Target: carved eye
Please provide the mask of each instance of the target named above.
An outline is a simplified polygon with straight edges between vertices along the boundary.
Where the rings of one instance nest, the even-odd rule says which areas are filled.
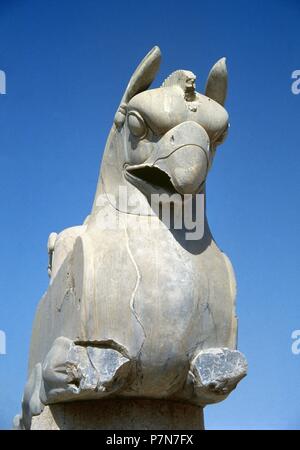
[[[136,137],[137,137],[141,139],[145,137],[147,133],[147,127],[144,120],[140,114],[136,112],[130,112],[128,115],[128,126],[130,130],[131,133]]]

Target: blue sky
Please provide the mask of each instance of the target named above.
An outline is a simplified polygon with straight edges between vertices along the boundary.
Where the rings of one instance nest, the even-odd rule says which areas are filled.
[[[224,403],[205,408],[205,420],[207,429],[300,429],[300,356],[292,353],[291,331],[300,328],[299,243],[300,96],[291,93],[292,71],[300,69],[299,36],[300,6],[299,0],[247,1],[153,1],[145,3],[126,1],[102,2],[94,0],[0,0],[0,70],[6,71],[7,95],[0,95],[0,190],[1,211],[0,330],[6,331],[7,355],[0,355],[0,428],[10,428],[12,418],[18,411],[25,381],[30,335],[36,306],[48,283],[46,246],[48,234],[82,222],[91,209],[103,149],[115,112],[132,71],[152,46],[158,43],[164,56],[155,87],[175,69],[188,69],[197,74],[197,90],[203,90],[208,71],[217,59],[226,55],[229,71],[229,93],[227,103],[231,125],[228,139],[219,149],[208,182],[207,194],[209,222],[217,243],[230,257],[235,269],[238,283],[239,349],[246,354],[249,364],[249,375]]]

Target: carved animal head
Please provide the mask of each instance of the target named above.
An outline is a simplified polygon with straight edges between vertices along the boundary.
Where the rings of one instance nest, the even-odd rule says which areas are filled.
[[[203,190],[208,171],[211,166],[217,146],[225,139],[228,127],[228,115],[223,106],[225,101],[227,89],[227,71],[224,57],[218,61],[209,72],[204,95],[195,91],[196,76],[191,71],[179,70],[172,73],[159,88],[148,90],[159,68],[161,53],[159,47],[154,47],[142,61],[132,76],[123,96],[121,103],[115,116],[114,123],[108,139],[101,170],[94,208],[96,204],[97,195],[104,192],[117,196],[116,187],[125,185],[134,192],[142,193],[146,198],[155,193],[165,193],[196,194]]]

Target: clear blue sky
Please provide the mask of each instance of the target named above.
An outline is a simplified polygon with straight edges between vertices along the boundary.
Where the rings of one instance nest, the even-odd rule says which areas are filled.
[[[225,403],[205,408],[206,428],[211,429],[300,428],[300,357],[291,352],[291,332],[300,328],[299,241],[300,96],[291,93],[291,73],[300,67],[300,0],[246,1],[153,1],[149,2],[78,0],[0,0],[0,67],[7,75],[7,95],[0,95],[0,191],[1,213],[0,327],[7,335],[7,355],[0,355],[0,428],[10,427],[12,418],[19,410],[25,380],[31,328],[36,306],[48,283],[46,246],[48,234],[82,222],[92,205],[102,153],[114,114],[133,69],[152,46],[158,43],[164,55],[156,86],[175,69],[188,69],[197,74],[197,89],[202,91],[209,68],[220,57],[227,56],[230,81],[227,105],[231,122],[230,134],[225,144],[219,149],[208,183],[208,219],[217,243],[230,257],[234,265],[238,282],[239,348],[249,360],[249,375]]]

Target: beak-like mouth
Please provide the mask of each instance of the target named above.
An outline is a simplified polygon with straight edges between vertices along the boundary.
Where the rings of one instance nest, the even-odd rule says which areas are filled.
[[[125,170],[125,177],[132,183],[136,185],[140,189],[144,191],[147,189],[148,184],[148,192],[150,184],[152,193],[166,193],[171,195],[178,192],[175,188],[172,183],[171,178],[166,172],[156,166],[144,165],[145,166],[133,167],[127,167]]]
[[[174,149],[172,152],[162,157],[163,152],[160,152],[160,157],[154,156],[144,163],[139,165],[129,165],[124,166],[124,173],[125,177],[130,183],[134,185],[147,196],[154,194],[164,194],[171,195],[176,194],[181,195],[181,200],[185,194],[197,194],[205,181],[209,164],[207,152],[198,144],[186,144]]]

